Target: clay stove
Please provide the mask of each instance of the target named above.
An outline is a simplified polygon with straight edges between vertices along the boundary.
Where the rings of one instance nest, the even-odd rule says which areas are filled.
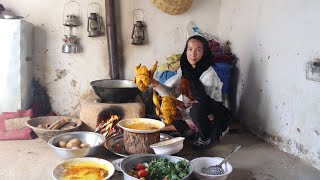
[[[110,118],[110,115],[114,114],[120,116],[121,119],[134,118],[145,117],[145,106],[140,97],[141,96],[137,96],[136,100],[134,102],[122,103],[120,103],[100,102],[99,98],[95,95],[95,94],[91,96],[86,100],[81,103],[80,112],[80,120],[82,120],[84,124],[83,125],[83,130],[90,131],[94,131],[99,124],[104,119]]]

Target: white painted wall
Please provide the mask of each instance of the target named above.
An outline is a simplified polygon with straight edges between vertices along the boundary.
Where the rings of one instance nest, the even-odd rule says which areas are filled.
[[[105,0],[76,0],[80,6],[80,13],[82,25],[77,28],[77,32],[83,52],[76,54],[65,54],[61,53],[61,48],[63,44],[62,40],[64,33],[63,21],[64,7],[67,0],[47,0],[43,1],[37,0],[2,0],[1,2],[6,8],[11,10],[18,15],[23,16],[25,20],[35,25],[34,33],[35,41],[33,55],[33,74],[35,78],[40,80],[40,83],[48,89],[49,94],[54,111],[62,115],[67,115],[78,116],[80,103],[87,98],[92,91],[89,83],[94,80],[109,78],[109,65],[107,45],[107,36],[92,38],[87,37],[87,32],[86,28],[88,3],[95,2],[101,4],[104,13]],[[165,61],[165,58],[174,53],[182,53],[185,43],[185,27],[187,22],[192,21],[196,23],[202,30],[207,31],[213,35],[218,35],[219,13],[220,0],[194,0],[191,9],[185,13],[180,15],[174,16],[166,14],[159,10],[152,4],[151,0],[115,0],[119,57],[121,66],[121,75],[123,79],[134,79],[133,67],[141,63],[150,67],[157,59],[160,63]],[[147,37],[146,44],[142,46],[136,46],[131,44],[131,34],[133,26],[133,17],[132,13],[134,9],[142,9],[145,14],[145,22],[147,26]],[[103,12],[103,18],[105,23],[105,17]]]
[[[319,7],[320,1],[314,0],[305,1],[301,0],[244,0],[240,1],[234,0],[222,0],[221,4],[220,21],[220,38],[232,41],[232,51],[238,56],[239,79],[237,93],[237,108],[240,120],[256,134],[277,145],[283,150],[300,157],[319,169],[320,167],[320,92],[320,82],[306,80],[305,63],[320,57],[320,21],[317,20],[320,15]]]
[[[24,20],[34,24],[33,71],[34,78],[39,79],[41,84],[47,88],[54,111],[63,115],[73,115],[78,116],[80,102],[84,100],[91,91],[90,82],[98,79],[109,78],[109,66],[108,57],[106,36],[91,38],[87,37],[87,29],[86,29],[88,1],[77,0],[80,6],[80,13],[82,25],[77,28],[77,34],[80,39],[81,52],[77,54],[67,54],[61,53],[61,49],[64,42],[61,40],[64,36],[63,16],[65,3],[69,1],[57,0],[47,0],[43,1],[35,0],[2,0],[1,3],[7,8],[19,15],[24,17]],[[104,10],[104,0],[97,0],[93,2],[99,2]],[[76,14],[79,12],[75,10]]]

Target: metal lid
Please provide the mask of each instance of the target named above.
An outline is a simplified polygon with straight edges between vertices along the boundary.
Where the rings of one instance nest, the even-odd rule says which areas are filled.
[[[13,13],[6,11],[0,11],[0,19],[20,19],[24,17],[14,15]]]

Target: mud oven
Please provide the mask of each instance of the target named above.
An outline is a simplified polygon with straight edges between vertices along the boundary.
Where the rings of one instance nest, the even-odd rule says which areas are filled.
[[[141,96],[136,97],[135,101],[131,102],[123,103],[101,102],[101,101],[97,96],[93,95],[81,103],[80,114],[80,118],[83,122],[83,130],[92,131],[94,131],[101,122],[110,119],[112,115],[118,115],[120,120],[121,119],[134,118],[145,117],[145,106],[140,97]]]

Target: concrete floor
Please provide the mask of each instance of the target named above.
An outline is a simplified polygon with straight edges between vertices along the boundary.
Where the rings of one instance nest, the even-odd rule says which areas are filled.
[[[185,146],[183,150],[177,154],[190,160],[197,157],[206,156],[214,156],[225,157],[232,149],[237,144],[241,144],[242,148],[230,157],[229,162],[233,165],[234,170],[228,178],[228,180],[320,180],[320,171],[306,164],[300,160],[276,149],[262,140],[248,133],[245,132],[240,134],[229,134],[223,138],[221,144],[211,147],[203,151],[195,151],[189,146],[191,142],[185,142]],[[59,159],[44,141],[40,139],[17,141],[0,141],[0,180],[15,180],[19,179],[30,180],[43,180],[52,179],[52,170],[64,160]],[[102,147],[98,157],[112,161],[121,157],[115,155]],[[116,172],[111,179],[116,180],[122,179],[122,172]]]

